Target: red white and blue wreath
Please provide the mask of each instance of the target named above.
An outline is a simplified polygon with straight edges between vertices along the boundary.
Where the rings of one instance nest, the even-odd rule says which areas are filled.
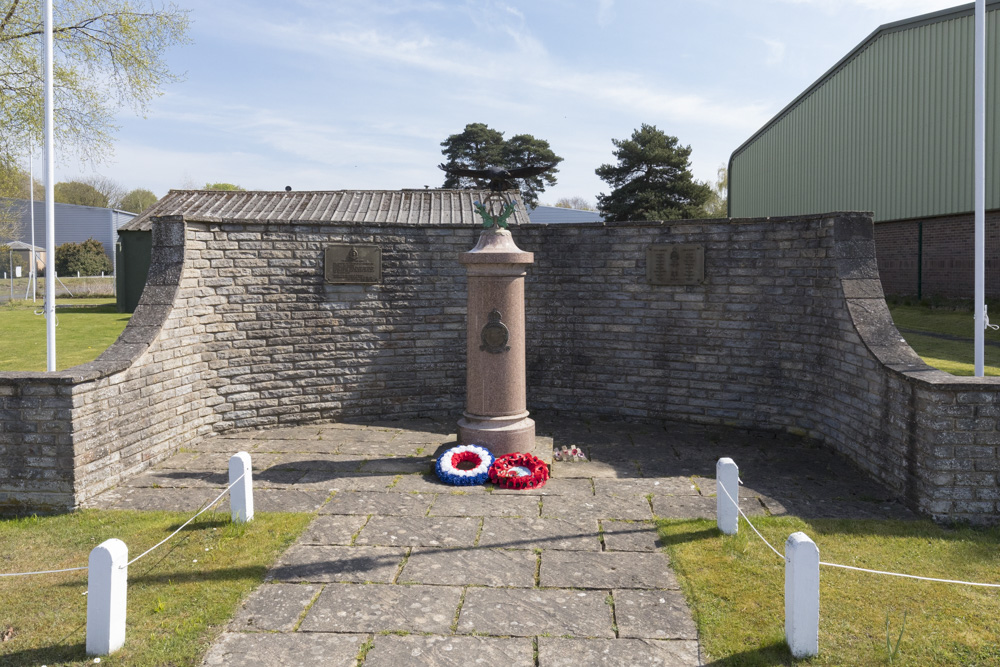
[[[477,445],[462,445],[447,450],[438,459],[435,468],[437,475],[442,482],[454,485],[480,485],[485,483],[489,477],[489,472],[495,460],[493,455],[484,447]]]
[[[549,477],[549,470],[544,461],[528,453],[513,453],[498,457],[489,471],[490,480],[500,488],[515,489],[531,489],[543,486]]]

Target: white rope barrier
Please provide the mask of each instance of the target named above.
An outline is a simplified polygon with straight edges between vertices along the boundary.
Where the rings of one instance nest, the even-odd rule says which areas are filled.
[[[221,500],[225,494],[229,492],[234,485],[244,478],[245,473],[234,480],[213,500],[166,538],[157,544],[127,563],[122,569],[134,563],[167,542],[195,519],[213,506]],[[82,566],[73,568],[39,571],[15,573],[0,573],[0,577],[13,577],[89,570],[89,566]]]
[[[772,546],[763,536],[752,523],[742,510],[741,510],[736,502],[725,488],[725,485],[719,485],[719,487],[736,507],[737,510],[751,528],[757,535],[780,559],[785,560],[785,556]]]
[[[824,566],[856,571],[925,581],[994,588],[1000,588],[1000,584],[984,583],[945,579],[928,577],[863,568],[820,561],[819,565]],[[757,535],[780,559],[785,560],[785,556],[779,552],[765,539],[741,509],[723,485],[718,486],[736,507],[738,512]]]
[[[981,583],[957,580],[952,580],[919,576],[892,572],[875,570],[820,561],[820,565],[850,570],[912,579],[926,581],[984,587],[1000,588],[1000,584]]]
[[[212,501],[178,528],[170,535],[143,553],[131,560],[120,569],[124,569],[139,560],[164,544],[176,535],[195,519],[212,507],[222,499],[225,494],[229,492],[231,488],[245,476],[245,473],[233,481]]]
[[[0,573],[0,577],[9,577],[24,576],[57,573],[77,571],[88,570],[87,566],[80,567],[52,570],[15,573]]]

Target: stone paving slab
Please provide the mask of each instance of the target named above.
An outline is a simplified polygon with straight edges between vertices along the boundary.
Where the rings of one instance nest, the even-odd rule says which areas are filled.
[[[430,516],[506,516],[537,517],[539,512],[538,508],[539,500],[537,496],[514,497],[471,494],[465,495],[449,495],[439,495],[430,512]]]
[[[845,500],[836,499],[832,502],[820,499],[797,499],[778,497],[778,504],[764,499],[769,510],[774,507],[774,514],[785,514],[790,513],[805,519],[820,518],[886,519],[912,520],[917,517],[910,511],[899,503],[883,503]]]
[[[434,463],[432,459],[425,457],[417,457],[397,456],[395,457],[373,458],[365,460],[360,468],[360,472],[373,473],[414,474],[428,473],[433,470]]]
[[[130,487],[126,486],[110,490],[86,502],[85,507],[104,509],[155,510],[182,511],[196,511],[217,497],[222,489]],[[218,511],[229,511],[220,509]]]
[[[606,599],[608,593],[600,591],[469,588],[460,612],[457,633],[473,633],[491,635],[525,637],[544,635],[613,638],[611,608]]]
[[[284,553],[277,564],[269,573],[269,577],[279,581],[292,582],[369,582],[390,583],[395,577],[406,554],[407,549],[390,547],[313,546],[295,544]]]
[[[700,495],[689,477],[679,476],[672,477],[659,477],[624,479],[617,479],[599,478],[594,480],[595,493],[599,496],[625,496],[636,495],[640,496],[653,495]]]
[[[415,583],[441,585],[472,585],[476,586],[529,588],[535,585],[538,557],[532,551],[488,549],[483,548],[465,549],[423,549],[413,548],[398,579],[398,583]]]
[[[435,499],[433,495],[427,494],[421,494],[351,491],[337,492],[333,497],[321,510],[320,514],[372,514],[406,516],[425,516],[428,510]]]
[[[659,517],[680,518],[694,518],[715,519],[717,514],[717,497],[695,496],[654,496],[652,502],[654,514]],[[766,514],[766,510],[756,498],[744,498],[740,497],[740,509],[749,516],[761,516]]]
[[[487,547],[522,549],[547,549],[599,551],[601,548],[597,520],[572,520],[553,518],[519,518],[485,517],[478,546]]]
[[[359,532],[369,519],[364,515],[322,515],[313,520],[307,529],[299,539],[298,544],[338,545],[345,546],[352,543],[353,536]]]
[[[914,518],[893,496],[829,451],[787,437],[687,424],[650,425],[598,420],[588,423],[536,414],[540,438],[557,447],[577,444],[593,459],[585,463],[555,462],[548,484],[530,491],[500,490],[489,485],[459,489],[438,483],[431,470],[434,454],[455,444],[453,421],[422,419],[373,425],[327,424],[228,434],[199,441],[136,478],[87,502],[87,506],[195,511],[226,487],[229,456],[238,451],[250,451],[255,470],[255,509],[299,509],[320,514],[297,543],[284,554],[261,587],[246,600],[229,627],[212,648],[205,664],[355,664],[359,649],[368,641],[367,664],[461,665],[471,652],[486,656],[489,664],[532,664],[531,637],[538,637],[537,665],[698,664],[698,647],[690,618],[657,540],[648,496],[657,514],[669,517],[715,516],[715,462],[720,455],[734,458],[742,472],[741,505],[747,513],[789,513],[803,516]],[[407,599],[392,601],[391,595],[419,595],[421,589],[435,595],[433,600],[412,599],[415,609],[452,606],[424,625],[435,630],[402,629]],[[292,631],[321,597],[327,607],[329,632]],[[463,544],[463,548],[434,545],[439,534]],[[465,591],[455,635],[451,631],[460,597]],[[470,525],[480,526],[478,541],[470,543]],[[228,516],[226,498],[216,510]],[[347,621],[357,613],[356,630]],[[355,537],[371,543],[350,545]],[[372,601],[386,608],[372,611]]]
[[[528,638],[498,638],[463,636],[415,636],[377,635],[374,639],[374,645],[366,655],[364,667],[467,667],[471,665],[482,665],[486,667],[534,667],[532,639]]]
[[[666,641],[635,639],[578,639],[555,637],[539,637],[538,642],[538,667],[562,667],[601,666],[616,667],[648,665],[660,665],[666,667],[680,667],[700,665],[697,641]]]
[[[381,585],[375,584],[331,584],[326,587],[307,613],[300,627],[300,632],[394,632],[398,631],[449,634],[462,594],[462,587]]]
[[[589,497],[594,495],[593,484],[590,478],[550,478],[545,484],[534,489],[523,489],[525,490],[493,488],[492,495],[528,495],[543,496],[556,495]]]
[[[354,543],[360,545],[399,546],[466,547],[473,547],[482,521],[478,518],[466,517],[409,517],[375,516],[370,519],[356,539]]]
[[[427,444],[404,439],[385,442],[361,441],[341,441],[337,446],[337,453],[344,454],[351,454],[370,459],[392,457],[415,457],[421,454],[427,455]]]
[[[278,488],[303,490],[298,483],[302,478],[306,474],[304,470],[288,469],[282,469],[278,466],[261,472],[253,474],[253,485],[255,489],[260,488]],[[226,475],[227,479],[224,480],[224,484],[228,486],[228,475]]]
[[[359,427],[355,425],[345,425],[346,428],[335,429],[321,429],[319,433],[320,439],[340,442],[350,445],[357,443],[389,443],[401,433],[402,429],[395,428]]]
[[[142,474],[128,481],[127,486],[132,487],[177,488],[206,488],[213,489],[218,488],[219,492],[228,485],[228,471],[222,472],[212,472],[171,469],[156,469]]]
[[[610,478],[638,476],[638,466],[634,461],[616,462],[589,461],[585,462],[568,462],[554,461],[550,468],[553,478]]]
[[[330,456],[338,454],[340,443],[333,441],[314,439],[287,439],[283,440],[275,439],[260,440],[255,444],[251,455],[260,452],[290,452],[298,454],[299,458],[306,457]]]
[[[308,474],[322,473],[334,477],[347,474],[357,474],[365,459],[360,457],[351,455],[301,454],[293,456],[287,453],[275,453],[267,455],[274,457],[275,463],[268,467],[278,467],[282,469],[289,469],[301,470]],[[255,471],[265,469],[252,454],[252,463]]]
[[[386,492],[396,479],[396,475],[386,474],[334,473],[323,471],[306,472],[299,480],[295,486],[304,490],[313,489],[326,492],[355,491],[375,491]]]
[[[326,503],[329,494],[322,491],[305,491],[295,488],[271,489],[266,488],[262,489],[254,488],[253,496],[255,512],[301,512],[308,513],[315,512]],[[228,514],[229,510],[228,494],[221,505]]]
[[[697,640],[697,630],[690,611],[682,593],[678,590],[614,590],[613,595],[615,606],[615,615],[620,637],[662,639],[678,639]]]
[[[247,667],[298,667],[304,665],[319,665],[335,667],[356,667],[358,654],[362,645],[368,638],[360,635],[349,635],[306,633],[224,633],[213,643],[206,656],[203,664],[209,666],[221,665]]]
[[[260,431],[248,432],[254,435],[254,439],[271,440],[288,440],[295,441],[318,440],[321,436],[323,427],[319,425],[304,425],[300,426],[282,427],[268,429]]]
[[[678,584],[665,553],[556,551],[543,551],[540,572],[540,586],[548,588],[563,588],[610,589],[617,588],[678,589]]]
[[[230,432],[202,439],[186,447],[199,451],[227,451],[235,447],[247,451],[254,446],[254,435],[258,433],[265,433],[268,431],[244,431]]]
[[[633,522],[610,520],[602,520],[601,525],[606,551],[630,551],[653,552],[660,551],[662,547],[656,526],[653,522]]]
[[[569,519],[618,519],[649,520],[653,517],[649,502],[645,497],[637,496],[610,497],[606,496],[597,496],[592,498],[557,496],[543,498],[541,515]]]
[[[201,472],[213,472],[228,475],[228,466],[230,458],[243,449],[234,448],[230,451],[218,452],[206,452],[193,455],[188,459],[177,462],[167,460],[173,465],[173,469],[191,470]],[[264,453],[250,452],[254,472],[262,471],[280,463],[281,453]],[[156,466],[161,469],[168,466]]]
[[[359,468],[366,459],[359,456],[332,455],[324,453],[292,451],[282,449],[274,451],[271,455],[276,457],[269,469],[276,470],[296,470],[304,473],[318,471],[353,471]],[[253,462],[255,455],[251,454]]]
[[[203,468],[198,464],[198,460],[205,454],[200,451],[191,451],[187,449],[176,453],[158,464],[155,469],[162,470],[180,469],[181,470],[193,469],[218,470],[215,466],[206,466]],[[231,452],[229,456],[237,452]]]
[[[408,493],[413,492],[443,494],[460,493],[466,495],[484,495],[489,492],[484,485],[461,486],[446,484],[440,481],[435,473],[427,474],[401,474],[396,477],[396,482],[390,490],[394,492]]]
[[[241,605],[239,611],[229,627],[232,631],[272,631],[289,632],[293,631],[304,611],[320,592],[323,587],[313,584],[280,584],[265,584],[252,593]]]

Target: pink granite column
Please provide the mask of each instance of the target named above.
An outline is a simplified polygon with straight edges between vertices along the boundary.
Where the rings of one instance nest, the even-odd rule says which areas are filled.
[[[476,247],[460,256],[460,263],[466,266],[468,278],[467,351],[467,398],[466,409],[458,423],[460,444],[483,444],[496,456],[514,452],[535,453],[535,426],[526,408],[524,284],[527,266],[533,262],[533,253],[522,251],[515,244],[509,230],[494,228],[482,232]]]

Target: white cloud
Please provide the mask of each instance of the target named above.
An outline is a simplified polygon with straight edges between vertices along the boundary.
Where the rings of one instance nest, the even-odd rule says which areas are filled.
[[[598,7],[597,22],[600,27],[607,27],[614,20],[614,0],[598,0]]]
[[[775,65],[781,63],[784,59],[786,48],[785,44],[781,41],[765,38],[757,38],[766,46],[767,52],[764,62],[768,65]]]
[[[272,44],[291,51],[309,52],[312,56],[329,60],[331,67],[341,67],[344,55],[372,67],[373,63],[414,68],[429,73],[449,77],[449,81],[435,81],[439,90],[453,90],[461,96],[460,88],[483,91],[502,99],[505,93],[529,96],[536,102],[558,96],[557,103],[562,106],[574,103],[628,112],[643,112],[651,117],[744,128],[755,127],[767,119],[761,106],[734,104],[728,100],[715,101],[690,91],[668,89],[629,72],[613,71],[578,71],[553,61],[542,43],[525,31],[511,35],[510,48],[498,51],[460,40],[420,35],[398,36],[373,28],[345,27],[337,30],[310,34],[307,40],[300,25],[268,26]]]

